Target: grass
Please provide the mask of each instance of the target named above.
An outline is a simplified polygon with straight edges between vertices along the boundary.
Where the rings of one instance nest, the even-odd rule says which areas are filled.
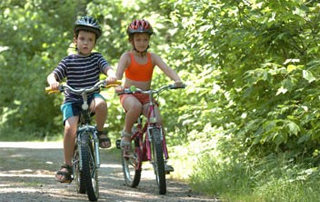
[[[33,132],[22,131],[16,130],[13,128],[0,128],[0,141],[20,142],[27,141],[32,141],[30,142],[37,141],[57,141],[61,140],[62,136],[61,134],[53,134],[49,133],[45,134],[41,134]]]
[[[190,181],[192,188],[200,192],[206,193],[212,196],[218,196],[224,202],[299,202],[313,202],[319,200],[320,192],[320,173],[318,168],[307,168],[303,165],[296,165],[286,161],[280,157],[276,157],[269,159],[258,160],[259,163],[245,164],[249,162],[243,159],[243,163],[237,160],[227,162],[212,158],[207,157],[200,162],[190,177]]]
[[[204,134],[195,134],[193,139],[186,144],[172,147],[169,147],[169,153],[174,164],[175,170],[173,178],[179,178],[188,181],[193,191],[204,193],[214,198],[218,198],[223,202],[310,202],[319,201],[320,195],[320,172],[319,168],[307,163],[308,159],[288,159],[286,154],[281,154],[266,156],[262,158],[247,156],[248,148],[235,141],[223,133],[220,135],[219,131],[214,132],[210,130],[210,139]],[[193,134],[189,134],[189,139],[191,139]]]

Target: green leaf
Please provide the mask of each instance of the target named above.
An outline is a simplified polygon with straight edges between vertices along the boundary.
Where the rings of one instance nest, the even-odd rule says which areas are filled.
[[[307,70],[303,70],[303,78],[305,79],[310,83],[316,80],[312,73],[313,72],[311,72]]]
[[[291,134],[298,135],[299,131],[300,133],[300,128],[295,122],[291,121],[287,121],[287,125]]]

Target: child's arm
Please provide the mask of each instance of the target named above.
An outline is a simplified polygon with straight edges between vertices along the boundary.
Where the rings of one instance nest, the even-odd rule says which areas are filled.
[[[57,90],[60,84],[57,80],[55,75],[56,74],[52,73],[48,75],[47,80],[47,81],[50,86],[52,90]]]
[[[105,75],[107,75],[109,77],[115,77],[115,73],[112,67],[111,66],[107,66],[104,71]]]
[[[120,58],[116,71],[116,78],[119,80],[121,80],[123,76],[123,74],[128,65],[129,65],[130,61],[129,53],[124,53]]]
[[[158,55],[154,54],[152,54],[152,55],[154,59],[154,64],[160,68],[167,76],[175,82],[175,85],[179,86],[183,84],[182,80],[181,79],[176,72],[165,63]]]
[[[116,81],[116,77],[113,69],[111,66],[106,66],[108,67],[104,68],[104,72],[107,76],[106,81],[109,83],[115,82]]]

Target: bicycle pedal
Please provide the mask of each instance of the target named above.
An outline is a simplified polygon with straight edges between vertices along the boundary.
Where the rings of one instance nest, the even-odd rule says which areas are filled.
[[[116,140],[116,148],[121,149],[120,144],[121,146],[121,140]]]

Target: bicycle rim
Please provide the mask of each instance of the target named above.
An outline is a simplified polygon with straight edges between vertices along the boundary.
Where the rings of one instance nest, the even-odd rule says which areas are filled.
[[[135,187],[138,186],[139,183],[141,178],[141,162],[142,164],[141,157],[141,152],[138,139],[137,139],[134,141],[135,143],[132,148],[133,148],[132,152],[129,154],[122,150],[122,162],[124,177],[126,184],[131,187]]]
[[[92,146],[89,140],[89,134],[84,134],[81,138],[81,147],[82,163],[81,180],[82,178],[85,185],[85,189],[87,193],[89,201],[97,201],[99,196],[98,181],[98,172],[96,168],[94,158]]]
[[[161,138],[161,134],[159,129],[157,128],[151,130],[152,140],[152,148],[153,162],[152,162],[156,177],[156,179],[159,191],[159,194],[165,194],[166,192],[166,183],[165,168],[163,155],[163,151]]]

